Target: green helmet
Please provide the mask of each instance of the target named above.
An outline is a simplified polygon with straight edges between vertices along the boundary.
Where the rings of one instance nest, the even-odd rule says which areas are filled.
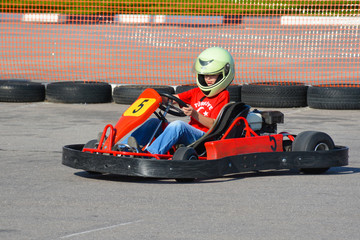
[[[234,61],[230,53],[224,49],[219,47],[212,47],[205,50],[197,57],[193,66],[193,70],[197,75],[196,82],[198,86],[207,97],[212,97],[216,95],[228,87],[233,80],[235,75],[235,68]],[[219,74],[219,76],[214,84],[210,86],[207,85],[204,78],[204,75],[216,75]]]

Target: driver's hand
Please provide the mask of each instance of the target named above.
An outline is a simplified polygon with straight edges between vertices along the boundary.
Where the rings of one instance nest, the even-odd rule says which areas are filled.
[[[191,105],[188,104],[187,106],[182,108],[183,111],[185,115],[190,116],[195,112],[196,112]]]

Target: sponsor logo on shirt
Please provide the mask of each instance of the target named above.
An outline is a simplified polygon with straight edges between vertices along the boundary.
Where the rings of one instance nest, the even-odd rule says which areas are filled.
[[[213,108],[213,107],[210,102],[206,101],[200,102],[200,101],[194,104],[196,111],[204,115],[204,116],[208,116],[209,114],[209,110],[210,112]]]

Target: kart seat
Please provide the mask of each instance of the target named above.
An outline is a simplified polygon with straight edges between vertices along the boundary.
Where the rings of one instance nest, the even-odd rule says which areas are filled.
[[[204,146],[205,142],[212,141],[220,139],[232,123],[236,118],[241,116],[246,118],[250,108],[251,107],[241,102],[230,102],[224,106],[221,110],[212,127],[208,131],[208,132],[199,139],[193,143],[188,146],[194,148],[199,155],[203,155],[206,151]],[[239,126],[235,128],[228,134],[227,138],[241,137],[244,128],[244,124],[240,124]]]

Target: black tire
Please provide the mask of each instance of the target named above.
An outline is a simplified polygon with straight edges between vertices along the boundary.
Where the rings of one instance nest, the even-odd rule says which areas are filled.
[[[253,107],[263,107],[272,108],[270,107],[281,108],[303,107],[307,106],[307,89],[309,88],[302,83],[296,82],[261,82],[257,83],[252,83],[247,85],[243,85],[241,89],[241,101]]]
[[[132,104],[146,88],[151,88],[155,90],[159,93],[164,93],[173,94],[175,93],[174,88],[169,86],[151,85],[122,85],[114,88],[113,95],[114,102],[118,104]]]
[[[327,151],[333,149],[334,149],[335,145],[331,137],[327,134],[322,132],[312,131],[305,131],[297,135],[292,145],[292,151]],[[324,173],[330,168],[302,168],[304,169],[300,169],[300,171],[306,174],[319,174]]]
[[[360,109],[360,85],[333,84],[329,86],[325,85],[321,85],[313,86],[309,87],[308,91],[307,100],[309,108],[322,109],[347,110]]]
[[[198,156],[194,148],[190,147],[179,147],[174,154],[172,159],[175,160],[198,160]],[[181,183],[187,183],[194,182],[195,179],[193,178],[182,178],[178,179],[174,179],[178,182]]]
[[[99,141],[96,139],[94,139],[89,141],[84,145],[83,149],[84,148],[96,149],[98,146]]]
[[[94,140],[91,140],[85,144],[83,148],[88,148],[93,149],[97,148],[99,141],[96,139],[92,139]],[[93,175],[102,175],[102,173],[94,171],[86,171],[88,174]]]
[[[189,90],[199,87],[195,84],[189,84],[187,85],[180,85],[176,87],[175,92],[176,94],[188,91]]]
[[[230,97],[230,101],[236,102],[240,102],[241,100],[241,85],[231,85],[227,87],[227,89],[229,92]],[[197,87],[197,85],[195,84],[192,84],[188,85],[181,85],[176,87],[176,94],[184,92]]]
[[[25,80],[18,80],[0,80],[0,101],[3,102],[39,102],[45,100],[45,87],[43,84],[29,81]]]
[[[56,82],[48,84],[46,90],[46,98],[49,102],[64,103],[106,103],[111,102],[112,89],[110,84],[102,82],[81,81],[69,82]]]
[[[241,86],[239,85],[231,85],[227,87],[227,89],[229,92],[230,97],[230,101],[235,102],[241,102]]]
[[[179,147],[174,154],[172,159],[175,160],[198,160],[198,156],[194,148],[190,147]]]

